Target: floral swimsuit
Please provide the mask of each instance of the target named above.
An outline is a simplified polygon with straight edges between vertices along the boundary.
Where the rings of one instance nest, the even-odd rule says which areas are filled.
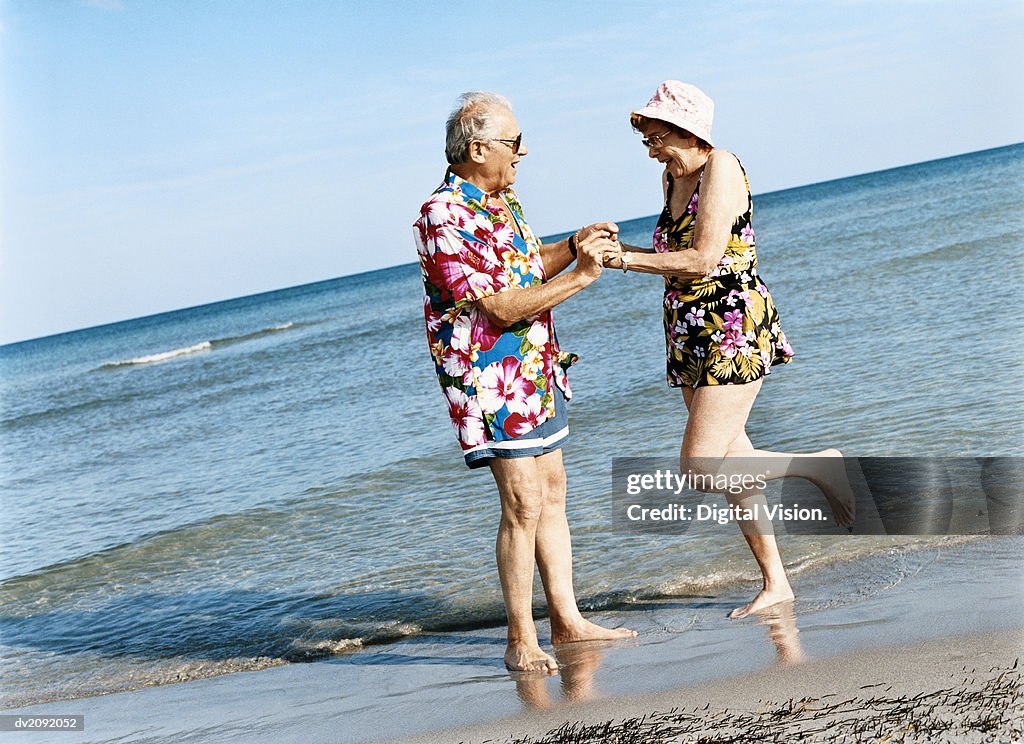
[[[725,253],[715,269],[703,278],[691,280],[665,276],[664,314],[668,384],[674,387],[749,383],[769,374],[772,365],[790,362],[794,352],[780,325],[779,317],[768,289],[758,275],[754,232],[751,225],[753,207],[748,180],[744,171],[748,200],[748,210],[733,223]],[[701,173],[686,210],[678,220],[673,220],[670,207],[673,179],[669,174],[666,204],[654,233],[654,250],[659,253],[692,249],[697,216]]]

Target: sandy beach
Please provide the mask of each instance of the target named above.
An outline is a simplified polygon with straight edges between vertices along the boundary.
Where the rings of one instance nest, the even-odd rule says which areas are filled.
[[[279,742],[314,743],[402,741],[435,742],[574,741],[684,741],[712,735],[723,741],[742,741],[750,733],[787,742],[803,731],[809,741],[898,740],[1010,741],[1019,736],[1021,704],[1018,658],[1024,651],[1024,572],[1020,560],[1021,537],[958,540],[912,551],[898,550],[858,562],[856,570],[877,572],[878,582],[844,585],[854,565],[843,561],[803,574],[797,586],[798,600],[791,609],[733,622],[723,617],[741,594],[675,597],[639,604],[629,610],[591,615],[601,622],[638,628],[640,638],[618,643],[569,645],[556,650],[562,668],[558,676],[511,675],[502,668],[503,628],[418,635],[397,643],[368,647],[314,663],[299,663],[131,691],[5,710],[4,714],[85,715],[85,731],[61,734],[61,742]],[[45,734],[17,733],[3,740],[48,740]],[[548,732],[576,723],[572,736]],[[541,642],[549,629],[540,621]]]
[[[911,646],[874,649],[659,693],[571,705],[471,727],[400,740],[409,744],[446,744],[450,742],[514,742],[518,744],[552,744],[556,742],[797,741],[1019,741],[1024,734],[1024,692],[1021,685],[1021,657],[1024,653],[1024,631],[1019,630],[946,639]]]

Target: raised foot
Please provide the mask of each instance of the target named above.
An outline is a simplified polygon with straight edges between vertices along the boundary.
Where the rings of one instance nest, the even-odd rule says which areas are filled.
[[[586,641],[619,640],[637,637],[637,631],[626,628],[606,628],[581,618],[579,622],[565,628],[552,629],[552,644],[560,644]]]
[[[816,454],[823,459],[826,465],[826,472],[820,481],[816,481],[816,485],[822,490],[830,506],[838,526],[850,528],[853,524],[855,517],[855,496],[850,485],[841,451],[833,448],[822,451]]]
[[[506,668],[510,671],[541,671],[554,674],[557,670],[558,665],[554,658],[542,650],[536,642],[518,641],[509,641],[504,657]]]
[[[732,619],[737,619],[745,617],[751,614],[762,612],[781,603],[793,600],[794,595],[790,587],[769,591],[764,589],[755,597],[753,601],[746,605],[735,609],[729,613],[728,617]]]

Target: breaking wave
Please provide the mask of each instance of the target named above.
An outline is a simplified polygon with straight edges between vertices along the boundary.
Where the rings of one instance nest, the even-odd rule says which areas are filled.
[[[209,340],[190,346],[119,361],[109,362],[102,364],[99,369],[111,369],[160,363],[178,357],[207,352],[228,345],[251,340],[275,333],[295,328],[295,323],[289,322],[242,335]]]

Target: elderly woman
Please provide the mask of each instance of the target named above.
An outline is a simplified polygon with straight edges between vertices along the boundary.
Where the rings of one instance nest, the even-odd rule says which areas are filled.
[[[745,171],[735,154],[715,148],[711,136],[713,101],[695,86],[671,80],[662,83],[645,107],[631,114],[631,124],[641,135],[649,156],[663,163],[664,207],[654,233],[652,252],[625,245],[626,251],[606,257],[606,265],[624,270],[665,276],[664,310],[668,385],[681,388],[688,414],[681,450],[682,463],[715,462],[724,469],[740,455],[748,469],[755,462],[766,479],[798,475],[816,484],[825,493],[839,526],[853,524],[854,504],[840,451],[832,449],[804,455],[755,450],[745,432],[747,416],[765,378],[774,366],[788,363],[794,355],[767,287],[759,275],[752,218],[753,204]],[[741,617],[793,598],[770,522],[738,521],[763,575],[763,590],[749,603],[732,611],[730,617]],[[747,491],[739,499],[746,510],[764,501],[763,492]]]

